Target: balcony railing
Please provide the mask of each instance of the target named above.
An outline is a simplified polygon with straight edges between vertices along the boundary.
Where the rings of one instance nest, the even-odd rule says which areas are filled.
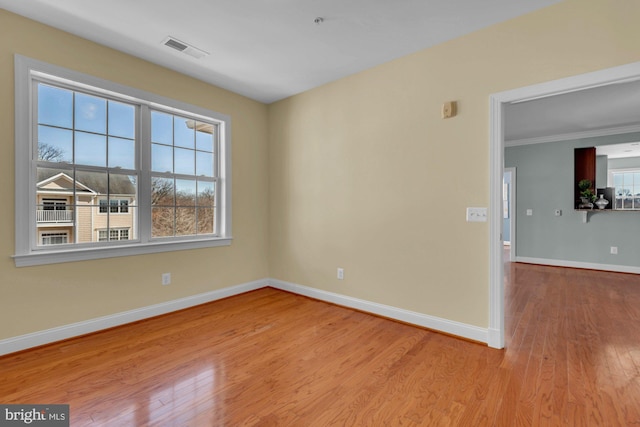
[[[43,222],[51,223],[64,223],[73,222],[74,218],[74,211],[70,210],[37,210],[37,223],[45,223]]]

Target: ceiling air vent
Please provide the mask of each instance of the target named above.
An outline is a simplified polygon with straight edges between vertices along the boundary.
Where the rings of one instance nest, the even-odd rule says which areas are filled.
[[[209,53],[193,46],[183,42],[173,37],[169,36],[163,42],[164,45],[174,49],[198,59],[202,58],[210,54]]]

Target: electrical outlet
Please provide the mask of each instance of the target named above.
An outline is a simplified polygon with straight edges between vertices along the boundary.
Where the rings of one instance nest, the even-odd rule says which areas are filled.
[[[337,268],[337,277],[339,280],[343,280],[344,278],[344,269],[342,268]]]
[[[557,208],[554,212],[555,216],[561,216],[562,214],[562,210],[558,209]]]
[[[169,285],[171,282],[171,273],[163,273],[162,276],[162,285]]]
[[[610,249],[610,253],[615,255],[618,254],[618,247],[612,246]]]

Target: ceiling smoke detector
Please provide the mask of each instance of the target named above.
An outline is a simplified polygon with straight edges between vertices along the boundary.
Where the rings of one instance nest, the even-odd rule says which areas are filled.
[[[195,58],[199,59],[209,55],[209,53],[179,40],[169,35],[163,42],[164,45],[186,54]]]

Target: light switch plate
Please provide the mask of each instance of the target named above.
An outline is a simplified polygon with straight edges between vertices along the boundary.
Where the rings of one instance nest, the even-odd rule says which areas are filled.
[[[487,222],[487,208],[481,207],[468,207],[466,211],[466,218],[467,222]]]

